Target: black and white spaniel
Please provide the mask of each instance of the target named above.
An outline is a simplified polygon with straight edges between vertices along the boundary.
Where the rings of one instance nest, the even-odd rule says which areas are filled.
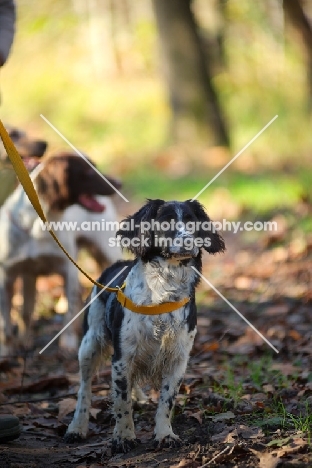
[[[82,341],[79,352],[81,382],[75,414],[65,436],[69,443],[86,437],[88,429],[89,411],[91,400],[91,379],[104,355],[113,347],[112,373],[113,410],[116,423],[113,438],[113,452],[126,452],[135,447],[137,443],[132,415],[131,392],[147,381],[160,392],[154,435],[155,445],[159,447],[178,446],[181,440],[172,430],[171,419],[175,398],[183,378],[196,332],[197,314],[195,300],[195,289],[199,282],[197,271],[202,272],[202,248],[211,254],[225,251],[223,238],[214,230],[210,220],[204,209],[198,201],[177,201],[149,200],[139,211],[122,222],[118,233],[122,247],[136,255],[133,261],[120,261],[105,270],[98,281],[104,285],[121,286],[125,280],[124,294],[137,305],[157,305],[165,303],[177,303],[184,299],[190,299],[186,304],[172,312],[161,314],[151,315],[136,313],[122,305],[114,292],[101,291],[97,286],[93,288],[87,320],[87,330]]]

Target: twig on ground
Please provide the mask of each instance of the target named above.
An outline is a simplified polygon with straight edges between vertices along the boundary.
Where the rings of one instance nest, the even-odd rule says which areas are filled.
[[[232,453],[234,449],[235,445],[231,445],[233,446],[226,446],[225,449],[220,452],[210,460],[208,462],[198,468],[205,468],[209,465],[214,461],[218,459],[221,455],[228,454],[228,455]]]

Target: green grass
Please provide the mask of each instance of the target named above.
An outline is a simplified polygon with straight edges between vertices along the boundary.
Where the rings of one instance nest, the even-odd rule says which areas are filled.
[[[223,174],[199,196],[199,200],[208,207],[214,200],[214,195],[218,189],[226,188],[231,199],[244,209],[262,212],[283,207],[292,207],[299,201],[302,195],[309,192],[309,185],[307,176],[302,177],[301,173],[288,175],[278,172],[262,173],[250,175],[232,171],[228,171]],[[149,198],[177,199],[182,200],[194,197],[211,179],[218,171],[207,170],[202,173],[193,174],[177,179],[170,178],[165,174],[154,171],[149,171],[145,168],[141,168],[136,172],[125,176],[124,185],[134,198],[138,200]],[[309,175],[312,177],[312,170]],[[307,226],[310,224],[307,219]]]
[[[215,392],[233,401],[234,407],[235,409],[244,392],[243,385],[243,381],[237,376],[233,367],[228,365],[225,365],[224,377],[221,385],[215,383],[213,388]]]
[[[291,384],[292,380],[296,379],[296,375],[290,376],[286,376],[279,371],[272,369],[273,359],[271,354],[265,354],[258,360],[249,361],[245,356],[241,355],[234,356],[230,366],[226,361],[224,364],[224,376],[222,381],[222,385],[217,385],[214,390],[232,399],[236,405],[242,395],[247,392],[243,385],[245,384],[250,388],[252,392],[254,388],[258,392],[263,392],[263,385],[270,384],[279,389],[286,388]]]
[[[312,425],[311,402],[310,404],[306,401],[304,405],[304,409],[299,410],[298,414],[288,412],[284,404],[280,399],[275,404],[275,411],[270,418],[280,418],[281,422],[280,427],[286,430],[294,430],[301,433],[308,438],[309,444],[311,444],[312,432]]]
[[[242,396],[247,393],[264,392],[263,386],[269,384],[273,385],[277,394],[284,388],[291,388],[297,380],[297,376],[296,372],[292,375],[285,375],[281,372],[271,368],[274,362],[272,355],[266,354],[258,360],[249,361],[247,357],[243,355],[234,356],[230,364],[226,361],[223,366],[223,375],[222,384],[215,384],[213,390],[217,393],[231,400],[235,408],[238,406]],[[298,408],[292,412],[288,411],[281,397],[274,395],[268,396],[265,407],[258,410],[254,409],[251,414],[245,414],[249,424],[253,424],[262,428],[265,433],[270,434],[273,430],[280,429],[287,431],[293,431],[302,433],[308,440],[311,445],[312,431],[312,424],[311,403],[299,397],[297,402]]]

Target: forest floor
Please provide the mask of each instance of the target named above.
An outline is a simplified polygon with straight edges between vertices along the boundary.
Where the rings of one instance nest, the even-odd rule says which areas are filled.
[[[0,359],[0,377],[3,392],[0,396],[0,412],[19,416],[23,430],[19,439],[0,445],[0,468],[39,468],[43,467],[76,468],[105,466],[151,468],[256,467],[265,468],[312,467],[312,348],[311,339],[312,315],[312,238],[292,229],[273,237],[267,234],[249,244],[243,237],[229,233],[225,235],[227,254],[211,258],[205,253],[203,274],[244,317],[257,328],[278,351],[277,353],[221,298],[203,282],[198,290],[197,299],[199,312],[197,336],[185,377],[178,396],[173,419],[174,431],[182,438],[182,448],[157,450],[153,448],[152,437],[158,393],[150,389],[147,404],[134,403],[134,417],[137,436],[142,442],[138,448],[126,454],[112,455],[110,445],[114,423],[111,411],[110,386],[111,368],[107,362],[93,381],[93,397],[88,438],[81,444],[68,445],[62,438],[73,414],[78,386],[78,367],[77,356],[67,355],[60,351],[54,342],[41,356],[38,351],[60,330],[62,316],[58,314],[40,315],[33,325],[33,346],[12,356]],[[50,308],[48,296],[58,296],[60,287],[56,281],[44,279],[40,293],[41,309]]]

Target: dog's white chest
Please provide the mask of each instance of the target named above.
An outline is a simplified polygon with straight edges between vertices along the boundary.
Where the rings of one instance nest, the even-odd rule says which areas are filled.
[[[133,379],[139,381],[151,381],[154,386],[158,386],[164,371],[169,373],[173,371],[180,360],[187,360],[190,351],[195,337],[195,330],[189,333],[189,326],[187,320],[190,305],[188,304],[173,312],[160,315],[148,316],[134,313],[124,308],[124,316],[121,331],[121,340],[126,354],[132,356],[133,370]],[[193,273],[193,269],[181,269],[160,260],[155,263],[147,264],[138,263],[132,270],[127,279],[125,293],[135,304],[153,304],[178,301],[191,294],[187,286],[190,282],[188,275]]]
[[[192,346],[196,331],[189,333],[187,323],[183,320],[184,314],[183,310],[179,309],[173,313],[150,317],[144,316],[125,310],[125,315],[121,332],[121,340],[123,344],[124,351],[128,356],[132,356],[133,372],[133,380],[140,382],[149,381],[157,388],[159,385],[164,371],[169,373],[174,372],[177,362],[187,359]]]

